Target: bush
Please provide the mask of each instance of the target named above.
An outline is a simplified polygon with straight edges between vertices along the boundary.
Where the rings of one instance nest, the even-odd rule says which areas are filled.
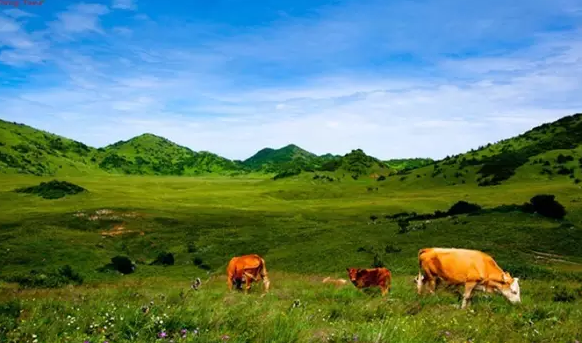
[[[170,265],[174,265],[174,256],[172,253],[166,252],[160,252],[157,257],[151,264],[152,265],[163,265],[167,266]]]
[[[386,180],[386,177],[383,175],[382,175],[378,177],[377,180],[378,181],[382,181]]]
[[[64,266],[60,267],[55,271],[47,271],[45,272],[37,270],[31,270],[28,274],[15,276],[7,279],[10,281],[18,283],[21,288],[57,288],[72,284],[81,285],[83,282],[83,277],[72,269],[68,264]]]
[[[281,172],[273,177],[273,180],[276,180],[289,177],[296,176],[300,174],[301,173],[301,169],[297,168],[293,169],[289,169]]]
[[[576,296],[574,292],[565,288],[565,287],[560,286],[555,288],[552,301],[557,302],[572,302],[576,300]]]
[[[58,199],[64,197],[68,195],[73,195],[87,191],[81,187],[71,183],[65,181],[61,181],[53,180],[54,181],[40,183],[40,185],[31,187],[21,188],[16,189],[15,192],[20,193],[35,194],[43,198],[48,199]]]
[[[410,224],[407,220],[399,220],[398,223],[399,228],[398,233],[401,234],[409,232],[409,228]]]
[[[561,219],[566,215],[566,211],[563,205],[557,202],[554,195],[535,195],[530,201],[533,208],[533,211],[539,214],[550,218]]]
[[[17,328],[18,324],[18,319],[21,315],[22,305],[20,301],[21,300],[13,299],[12,300],[5,302],[0,303],[0,342],[9,342],[7,335],[9,332]]]
[[[464,201],[459,201],[453,205],[447,212],[447,215],[451,216],[454,215],[467,214],[471,213],[478,212],[481,210],[481,206],[471,203]]]
[[[135,266],[128,257],[124,256],[116,256],[111,259],[111,266],[117,271],[123,274],[130,274],[134,272],[135,268]]]
[[[575,159],[571,156],[569,155],[565,155],[561,154],[557,157],[556,161],[558,164],[562,164],[566,163],[570,161],[572,161]]]
[[[196,257],[193,259],[193,263],[199,268],[205,270],[209,270],[212,268],[206,264],[204,264],[202,259],[200,257]]]

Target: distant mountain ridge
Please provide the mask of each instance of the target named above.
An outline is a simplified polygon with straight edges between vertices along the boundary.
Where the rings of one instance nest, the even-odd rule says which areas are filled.
[[[364,174],[381,179],[397,178],[402,182],[413,182],[419,185],[473,183],[483,186],[498,185],[510,179],[531,178],[550,179],[567,176],[577,183],[582,179],[582,114],[574,114],[532,129],[518,136],[437,161],[429,159],[402,159],[383,161],[367,155],[360,149],[356,149],[342,156],[329,154],[319,156],[292,144],[276,149],[266,147],[244,161],[234,161],[206,151],[197,152],[152,134],[145,134],[98,149],[86,145],[82,143],[24,125],[0,120],[0,173],[14,173],[38,175],[81,175],[110,173],[136,175],[173,175],[188,176],[209,174],[234,175],[257,173],[291,176],[306,172],[333,172],[352,176],[355,180]]]

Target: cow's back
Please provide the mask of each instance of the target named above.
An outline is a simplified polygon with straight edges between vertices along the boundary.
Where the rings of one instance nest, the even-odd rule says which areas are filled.
[[[419,251],[419,261],[421,268],[428,271],[432,274],[442,278],[453,283],[461,283],[469,281],[481,281],[487,278],[488,271],[492,268],[498,267],[495,262],[489,255],[479,251],[464,249],[431,248],[427,249],[423,249]]]

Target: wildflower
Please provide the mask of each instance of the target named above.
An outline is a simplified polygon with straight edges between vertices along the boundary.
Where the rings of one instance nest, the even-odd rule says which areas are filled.
[[[168,335],[163,331],[159,333],[158,336],[158,337],[163,338],[164,338]]]
[[[224,335],[220,338],[224,341],[228,341],[230,338],[230,336],[226,334]]]

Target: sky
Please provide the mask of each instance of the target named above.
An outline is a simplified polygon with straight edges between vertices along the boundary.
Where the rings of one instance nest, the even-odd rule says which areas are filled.
[[[0,118],[25,124],[99,147],[146,133],[162,136],[196,151],[210,151],[231,159],[245,159],[264,147],[278,148],[292,143],[317,154],[343,154],[358,148],[381,159],[415,157],[441,158],[522,133],[531,128],[582,111],[582,0],[516,0],[512,1],[418,0],[266,0],[262,1],[216,0],[161,1],[147,0],[121,0],[88,2],[61,0],[0,0]]]

